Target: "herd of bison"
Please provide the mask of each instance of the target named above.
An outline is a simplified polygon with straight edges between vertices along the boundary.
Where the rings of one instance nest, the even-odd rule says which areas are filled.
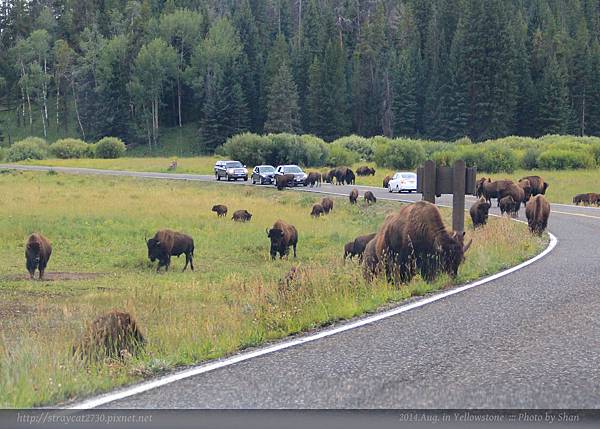
[[[431,282],[442,272],[454,278],[472,241],[464,242],[465,233],[448,231],[443,222],[439,209],[432,203],[421,201],[403,206],[397,211],[387,216],[377,232],[360,236],[345,245],[343,259],[357,257],[362,266],[363,276],[369,281],[384,273],[388,282],[396,284],[408,283],[418,272],[425,281]],[[528,176],[515,183],[509,180],[494,181],[482,177],[476,184],[476,194],[479,198],[469,210],[475,228],[482,227],[486,224],[492,197],[496,199],[502,212],[515,217],[524,203],[529,227],[532,233],[541,234],[546,228],[550,210],[550,206],[544,196],[548,185],[540,176]],[[127,313],[112,311],[94,320],[78,344],[72,350],[89,356],[90,350],[102,349],[102,354],[112,356],[120,354],[123,348],[131,352],[144,343],[144,339],[134,319]],[[186,255],[184,270],[189,266],[193,270],[194,240],[189,235],[168,229],[162,229],[146,241],[149,259],[153,262],[158,261],[157,272],[163,267],[168,271],[172,256]],[[265,233],[270,241],[270,254],[272,259],[288,256],[291,247],[296,258],[299,235],[296,227],[278,219]],[[42,234],[34,233],[28,239],[25,252],[27,269],[32,279],[37,268],[41,280],[52,253],[51,243]],[[317,217],[331,213],[334,207],[334,199],[326,197],[312,207],[311,216]],[[354,173],[346,168],[332,170],[326,177],[325,181],[354,182]],[[231,219],[238,222],[249,222],[253,215],[246,210],[236,210]],[[594,194],[585,198],[578,195],[573,203],[599,203],[600,195]],[[214,205],[211,210],[219,217],[226,217],[228,210],[225,205]],[[358,189],[352,189],[349,195],[349,204],[356,204],[359,197]],[[367,205],[376,202],[376,198],[370,190],[363,194]]]

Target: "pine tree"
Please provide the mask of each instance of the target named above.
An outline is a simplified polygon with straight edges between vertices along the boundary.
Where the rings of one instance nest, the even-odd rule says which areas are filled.
[[[590,101],[586,105],[587,117],[585,133],[588,135],[600,136],[600,43],[595,40],[590,49],[590,80],[589,85],[590,91],[588,100]]]
[[[309,69],[308,74],[309,83],[308,84],[307,109],[306,111],[307,123],[306,131],[316,135],[320,135],[324,123],[324,119],[322,113],[322,108],[323,86],[321,80],[321,63],[316,55]]]
[[[539,106],[537,120],[537,129],[540,134],[559,134],[565,132],[569,118],[568,89],[564,69],[564,67],[558,63],[555,55],[551,54],[549,58],[541,80]]]
[[[265,131],[272,133],[285,132],[294,133],[299,132],[299,113],[297,88],[287,64],[282,63],[270,86],[267,101],[267,119],[265,125]]]
[[[399,53],[400,57],[397,61],[395,76],[394,89],[393,109],[394,117],[394,135],[405,136],[414,136],[417,131],[417,101],[416,97],[417,89],[416,64],[418,53],[413,49]]]
[[[321,75],[322,93],[321,108],[323,122],[320,131],[318,135],[326,140],[331,141],[349,132],[349,126],[347,112],[345,64],[344,54],[337,40],[329,43],[325,51],[325,55],[321,67]]]

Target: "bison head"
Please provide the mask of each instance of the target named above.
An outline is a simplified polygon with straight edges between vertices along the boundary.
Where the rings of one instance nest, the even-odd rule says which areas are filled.
[[[213,206],[211,211],[216,212],[219,210],[219,206],[217,205],[215,205]]]
[[[283,230],[277,228],[273,228],[267,231],[267,235],[270,239],[271,243],[270,255],[271,253],[272,258],[275,258],[277,251],[281,248],[284,238]]]
[[[441,260],[442,270],[451,276],[456,277],[460,265],[464,260],[464,255],[472,243],[472,239],[464,246],[464,241],[465,231],[462,232],[455,232],[440,243],[438,244],[436,249],[440,255]]]
[[[148,254],[148,258],[149,258],[151,262],[153,262],[158,259],[159,259],[160,253],[160,241],[154,238],[150,238],[152,239],[147,240]]]
[[[40,257],[41,247],[39,242],[35,241],[27,243],[27,258],[36,262],[40,262]]]

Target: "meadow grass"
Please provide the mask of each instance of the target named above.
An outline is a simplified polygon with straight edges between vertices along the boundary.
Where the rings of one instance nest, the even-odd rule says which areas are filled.
[[[355,236],[376,231],[386,214],[398,207],[396,203],[382,201],[371,207],[349,205],[346,199],[337,199],[333,213],[326,217],[312,220],[309,209],[321,196],[255,187],[227,187],[209,183],[160,182],[127,178],[104,178],[42,173],[8,172],[0,175],[0,261],[0,403],[0,407],[28,407],[71,400],[143,379],[180,366],[193,364],[375,310],[382,305],[446,287],[453,282],[445,275],[428,285],[417,277],[410,284],[397,288],[380,279],[371,284],[364,282],[357,262],[342,262],[343,245]],[[529,236],[526,225],[493,217],[487,227],[466,233],[474,241],[454,283],[463,283],[515,265],[541,251],[548,239]],[[71,348],[93,318],[115,308],[133,313],[148,341],[144,355],[123,361],[109,360],[87,366],[71,356]],[[173,259],[171,272],[158,275],[146,256],[145,237],[166,226],[194,236],[196,272],[181,272],[185,259]],[[95,273],[99,276],[87,279],[39,282],[19,279],[25,273],[24,244],[29,233],[39,231],[50,239],[54,249],[47,273]],[[299,232],[298,259],[271,261],[265,229],[279,218],[295,225]],[[246,208],[254,215],[249,223],[234,223],[230,218],[233,210]],[[216,203],[228,205],[230,212],[226,219],[219,219],[209,209]],[[287,285],[283,279],[292,266],[298,267],[298,278]],[[450,212],[443,210],[444,220],[449,221]]]

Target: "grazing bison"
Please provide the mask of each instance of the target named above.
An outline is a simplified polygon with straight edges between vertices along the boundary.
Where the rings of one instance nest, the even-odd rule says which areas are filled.
[[[490,203],[486,202],[484,198],[480,198],[479,200],[474,203],[471,207],[469,212],[472,220],[473,226],[476,228],[482,226],[486,224],[488,219],[489,208],[492,207]]]
[[[34,233],[29,236],[26,246],[25,254],[26,258],[26,266],[32,280],[34,278],[35,270],[39,269],[39,280],[43,279],[45,269],[52,253],[52,247],[50,242],[41,234],[37,233]]]
[[[355,180],[356,178],[354,172],[350,169],[348,167],[346,174],[345,180],[347,185],[353,185],[355,184]]]
[[[532,197],[526,205],[526,215],[530,231],[536,234],[541,235],[546,228],[550,212],[550,205],[543,195],[539,194],[534,197]]]
[[[521,179],[522,180],[526,179],[529,180],[531,188],[531,197],[539,194],[545,195],[546,190],[549,186],[547,182],[543,181],[545,180],[539,176],[533,175],[535,176],[526,176]]]
[[[500,200],[507,196],[511,196],[514,201],[514,209],[513,213],[517,215],[520,209],[521,203],[525,203],[525,193],[524,189],[520,186],[511,182],[505,187],[498,192],[498,207],[500,204]]]
[[[498,198],[498,206],[499,204],[499,199],[506,195],[507,190],[509,186],[515,184],[510,180],[500,180],[492,182],[490,178],[488,178],[483,182],[480,180],[477,185],[476,192],[479,196],[483,196],[487,202],[491,203],[491,198]],[[517,194],[520,192],[515,189],[511,190],[511,194]]]
[[[332,169],[324,176],[323,180],[328,183],[332,184],[335,177],[336,169]]]
[[[505,213],[512,216],[518,213],[518,210],[516,210],[516,206],[517,204],[513,198],[513,197],[509,195],[504,197],[499,200],[499,205],[502,216]]]
[[[296,257],[296,248],[298,240],[298,232],[294,226],[286,223],[281,220],[277,220],[271,229],[266,230],[267,234],[271,242],[270,254],[273,260],[279,251],[280,259],[289,253],[289,246],[293,246],[294,258]]]
[[[357,167],[356,173],[358,176],[362,176],[375,175],[376,170],[367,166],[362,166],[358,168]]]
[[[389,181],[392,180],[392,176],[388,175],[383,179],[383,187],[388,189]]]
[[[185,271],[189,263],[191,270],[194,270],[193,262],[194,244],[192,237],[182,233],[168,229],[164,229],[157,232],[154,237],[147,240],[148,256],[151,262],[158,260],[157,273],[163,265],[167,272],[171,261],[171,256],[175,256],[179,257],[182,253],[186,255],[186,262],[183,271]]]
[[[350,254],[350,260],[354,256],[358,256],[359,262],[362,261],[363,255],[367,245],[376,235],[376,233],[371,233],[373,234],[363,235],[358,237],[352,242],[352,246]],[[347,257],[345,253],[344,259]]]
[[[448,232],[443,223],[439,210],[435,205],[425,201],[421,201],[403,207],[397,212],[387,216],[382,226],[374,239],[375,244],[376,260],[382,263],[386,273],[387,280],[404,283],[410,281],[418,268],[424,280],[429,281],[434,280],[440,271],[455,277],[471,242],[464,246],[464,232]],[[372,266],[366,272],[376,270]]]
[[[322,177],[321,173],[317,172],[310,172],[307,176],[306,180],[305,181],[306,185],[310,185],[311,187],[316,186],[321,186],[322,181]]]
[[[348,256],[351,260],[354,255],[354,241],[349,241],[351,242],[346,243],[344,247],[344,258],[343,256],[344,262]]]
[[[525,203],[528,201],[532,194],[532,189],[530,181],[527,179],[520,179],[517,184],[517,185],[523,189],[524,193],[524,198],[523,203]]]
[[[376,203],[377,200],[374,194],[370,191],[366,191],[364,195],[364,199],[367,205],[371,204],[372,203]]]
[[[573,197],[573,204],[578,205],[582,203],[585,204],[589,204],[589,194],[585,193],[587,194],[578,194]]]
[[[363,253],[362,266],[363,264],[363,275],[367,281],[371,281],[378,276],[381,270],[382,261],[380,259],[377,253],[376,240],[372,238],[367,244]]]
[[[90,324],[82,337],[79,341],[73,348],[73,354],[78,357],[90,361],[100,359],[105,357],[118,358],[123,358],[128,354],[134,356],[138,354],[143,348],[145,340],[134,318],[129,313],[117,311],[112,311],[98,317]]]
[[[216,212],[218,217],[223,217],[227,215],[228,208],[224,205],[214,205],[211,211]]]
[[[243,210],[239,210],[235,211],[231,219],[237,222],[246,222],[251,220],[252,214],[246,210],[244,208]]]
[[[359,193],[357,189],[352,189],[352,190],[349,195],[349,198],[350,204],[356,204],[357,200],[359,196]]]
[[[312,210],[310,215],[316,218],[324,214],[324,209],[322,205],[320,204],[315,204],[314,206],[313,204]]]
[[[333,210],[334,204],[334,200],[328,197],[324,197],[321,202],[321,207],[322,205],[325,214],[329,214],[329,212]]]
[[[279,175],[275,176],[275,178],[276,186],[278,190],[282,190],[286,187],[294,186],[293,185],[294,181],[294,177],[295,178],[293,174],[282,174],[284,175]]]

